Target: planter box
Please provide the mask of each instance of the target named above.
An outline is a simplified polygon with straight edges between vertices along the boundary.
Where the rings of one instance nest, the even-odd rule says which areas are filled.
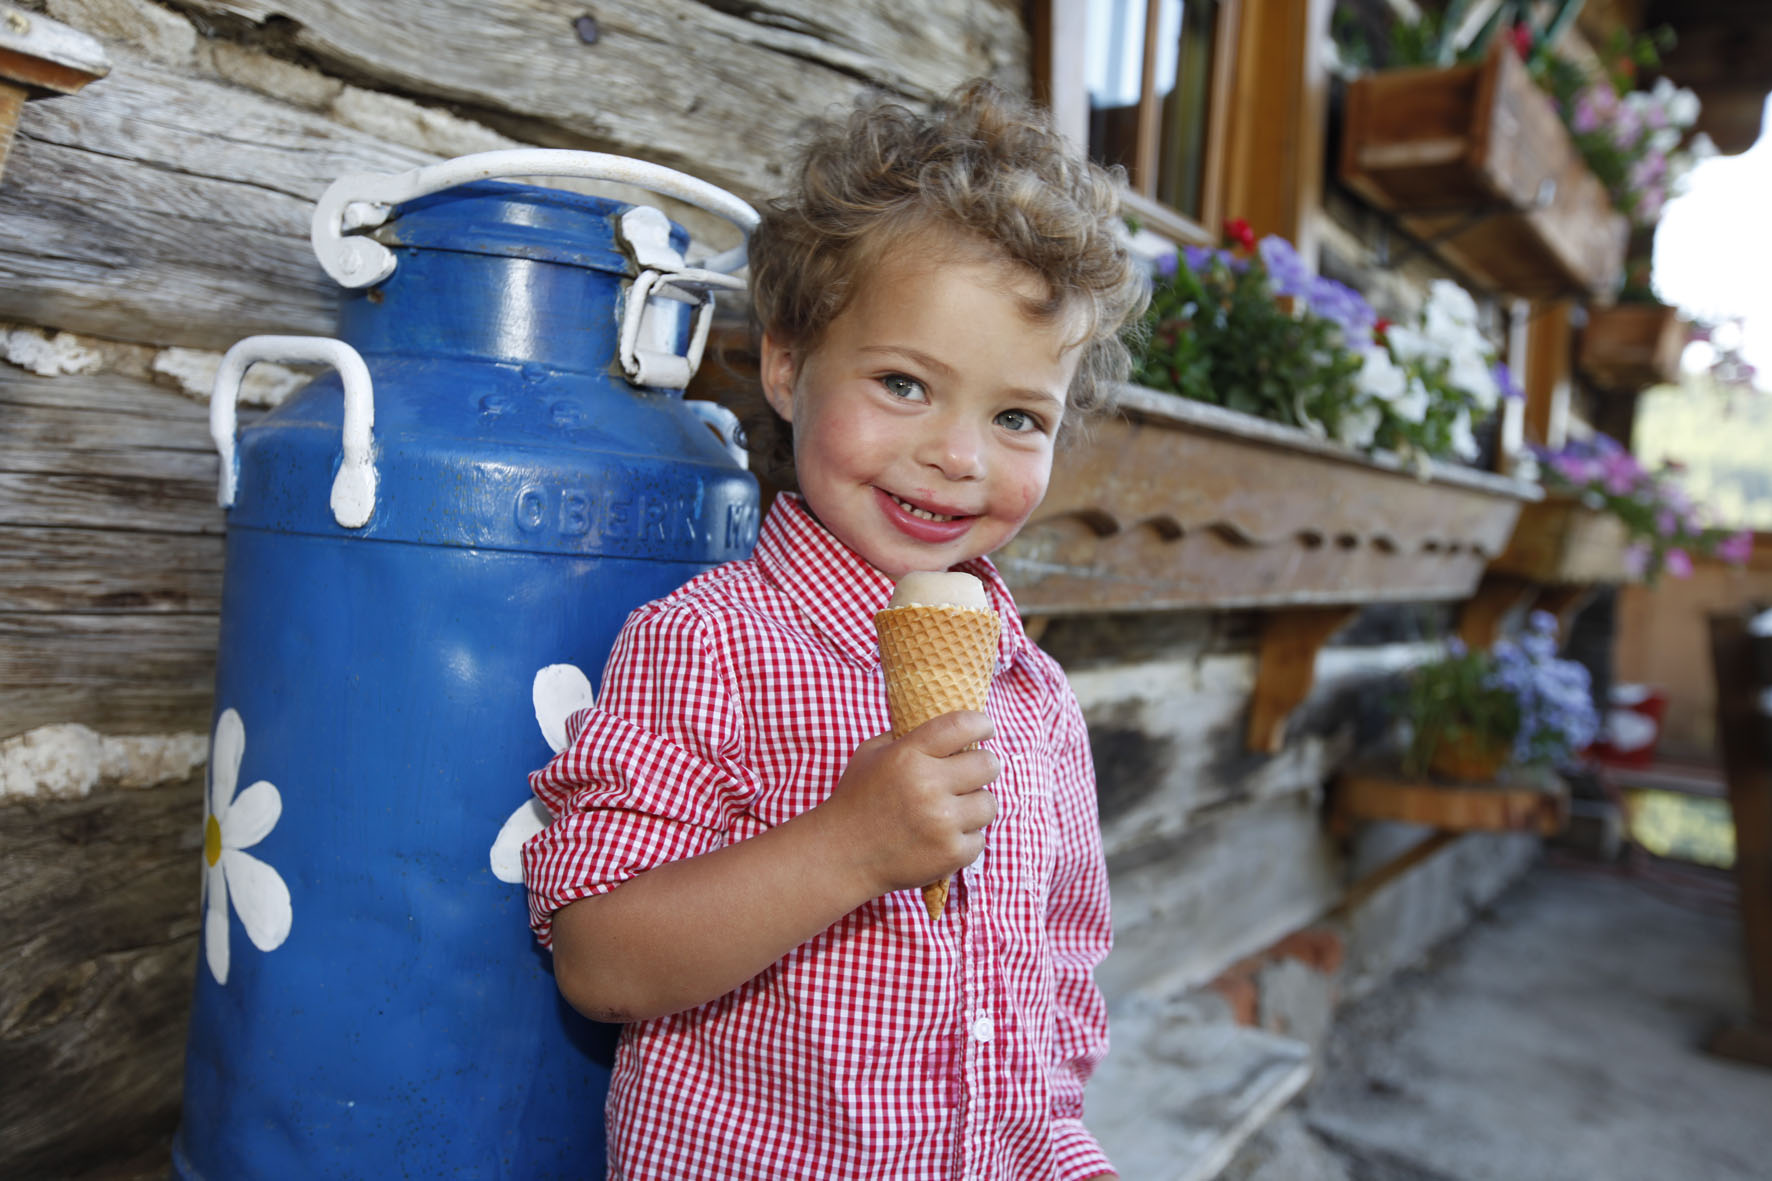
[[[1365,75],[1348,86],[1339,170],[1342,181],[1373,205],[1397,215],[1405,228],[1482,286],[1527,297],[1576,296],[1609,300],[1620,282],[1628,236],[1627,220],[1613,209],[1603,186],[1585,165],[1548,97],[1531,79],[1516,54],[1500,40],[1481,65],[1391,70]]]
[[[1635,581],[1624,565],[1628,536],[1623,522],[1611,513],[1587,507],[1575,499],[1557,496],[1524,506],[1505,550],[1492,563],[1489,571],[1545,586],[1620,583]]]
[[[1590,309],[1586,326],[1582,329],[1577,356],[1577,369],[1599,390],[1611,393],[1634,393],[1653,385],[1678,381],[1680,362],[1687,338],[1686,327],[1676,309],[1657,304],[1632,303]]]
[[[1060,453],[1046,499],[1015,541],[994,557],[1026,615],[1210,607],[1325,607],[1387,601],[1457,600],[1470,596],[1488,563],[1504,550],[1522,505],[1543,495],[1536,486],[1452,465],[1430,464],[1426,479],[1391,457],[1372,458],[1290,427],[1140,387],[1121,387],[1119,403],[1125,415],[1096,425],[1090,440]]]

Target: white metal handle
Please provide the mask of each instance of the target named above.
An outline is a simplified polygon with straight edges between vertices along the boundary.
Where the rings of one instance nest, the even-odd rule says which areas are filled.
[[[261,335],[242,339],[226,352],[215,379],[210,408],[211,434],[222,459],[217,502],[224,508],[233,505],[238,485],[238,460],[236,448],[236,405],[241,381],[252,364],[262,361],[328,364],[339,372],[343,383],[342,459],[331,490],[330,506],[340,527],[355,529],[365,526],[374,512],[377,478],[373,463],[373,389],[369,371],[358,351],[341,340],[320,337]]]
[[[388,277],[396,267],[393,252],[372,238],[349,231],[373,228],[387,222],[398,204],[466,183],[498,177],[551,176],[619,182],[673,198],[725,219],[741,231],[741,241],[736,247],[691,265],[698,269],[728,274],[745,266],[749,236],[759,217],[748,203],[714,185],[669,168],[611,154],[555,149],[512,149],[468,155],[396,174],[350,173],[338,177],[319,198],[312,221],[311,240],[322,267],[341,285],[351,288],[368,287]]]

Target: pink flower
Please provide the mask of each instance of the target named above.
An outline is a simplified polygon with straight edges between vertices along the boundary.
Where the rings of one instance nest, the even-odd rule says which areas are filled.
[[[1746,564],[1752,556],[1754,537],[1752,530],[1743,529],[1720,542],[1716,549],[1716,556],[1725,563],[1741,566]]]
[[[1693,570],[1691,558],[1684,549],[1672,548],[1667,551],[1664,558],[1664,568],[1673,576],[1677,578],[1686,578],[1690,576]]]

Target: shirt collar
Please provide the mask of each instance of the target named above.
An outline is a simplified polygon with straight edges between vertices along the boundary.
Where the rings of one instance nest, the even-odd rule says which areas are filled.
[[[755,557],[769,581],[795,605],[810,625],[840,652],[867,667],[879,665],[878,640],[872,617],[887,606],[894,587],[893,580],[875,568],[828,531],[812,514],[798,494],[780,493],[774,499],[759,534]],[[980,556],[951,568],[978,576],[1000,621],[998,668],[1007,668],[1020,654],[1027,640],[1010,593],[992,562]]]

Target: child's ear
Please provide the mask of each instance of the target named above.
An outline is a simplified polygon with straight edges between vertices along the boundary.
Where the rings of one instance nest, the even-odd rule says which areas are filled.
[[[791,423],[793,419],[793,395],[796,372],[796,358],[794,352],[782,343],[772,334],[765,332],[761,342],[760,375],[766,401],[784,421]]]

